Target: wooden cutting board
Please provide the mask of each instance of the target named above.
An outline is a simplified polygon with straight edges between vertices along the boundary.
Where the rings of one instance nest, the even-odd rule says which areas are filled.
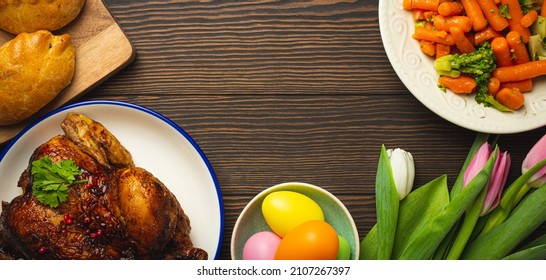
[[[70,33],[76,49],[76,64],[74,77],[72,83],[66,88],[49,104],[29,119],[19,124],[8,126],[0,126],[0,143],[5,143],[15,136],[33,121],[47,113],[67,103],[76,99],[107,79],[134,60],[136,53],[132,45],[111,14],[102,0],[87,0],[81,12],[75,20],[61,30],[52,33],[57,34]],[[14,38],[14,35],[0,31],[0,45]]]

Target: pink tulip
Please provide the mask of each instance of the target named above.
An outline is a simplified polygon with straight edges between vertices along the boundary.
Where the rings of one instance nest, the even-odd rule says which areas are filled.
[[[499,153],[496,159],[490,179],[485,200],[480,216],[482,216],[493,210],[499,203],[508,175],[511,163],[511,157],[507,152]],[[485,142],[478,150],[469,165],[464,174],[463,181],[463,188],[484,168],[487,162],[492,155],[491,147],[489,143]]]
[[[487,162],[491,155],[491,147],[489,143],[485,142],[478,150],[467,168],[464,174],[463,181],[463,188],[467,186],[470,181],[484,168]]]
[[[544,135],[531,149],[524,160],[522,164],[522,173],[524,173],[534,166],[539,162],[546,159],[546,135]],[[546,167],[544,167],[541,169],[531,177],[527,183],[529,186],[537,188],[546,183]]]
[[[496,159],[494,167],[492,172],[490,181],[488,187],[487,192],[482,210],[480,216],[483,216],[491,211],[498,206],[508,175],[510,169],[511,163],[511,158],[507,151],[499,154]]]

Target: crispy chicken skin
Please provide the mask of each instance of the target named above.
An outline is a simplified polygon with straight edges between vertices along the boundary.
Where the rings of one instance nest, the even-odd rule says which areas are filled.
[[[143,168],[135,167],[130,154],[109,131],[99,123],[79,114],[69,113],[62,125],[65,134],[54,137],[36,149],[31,157],[28,168],[21,174],[18,185],[23,191],[22,195],[15,198],[10,202],[3,202],[0,220],[0,259],[8,257],[34,259],[207,259],[207,252],[198,248],[194,248],[189,235],[191,229],[189,219],[176,198],[163,183]],[[56,208],[52,208],[39,202],[32,193],[31,162],[44,156],[50,156],[53,162],[67,159],[73,160],[83,172],[79,179],[87,179],[87,182],[74,185],[69,188],[68,199]]]

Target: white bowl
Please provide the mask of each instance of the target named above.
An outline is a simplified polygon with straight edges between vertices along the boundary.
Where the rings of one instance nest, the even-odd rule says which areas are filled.
[[[254,234],[261,231],[271,231],[264,218],[261,209],[262,202],[267,195],[276,191],[292,191],[300,193],[310,198],[318,204],[324,213],[325,221],[331,225],[336,230],[337,234],[343,237],[348,241],[351,251],[350,260],[359,260],[359,237],[356,225],[350,213],[341,201],[327,190],[311,184],[298,182],[289,182],[276,185],[266,189],[258,194],[248,203],[239,216],[234,227],[231,239],[231,258],[234,260],[241,260],[244,245],[249,238]]]

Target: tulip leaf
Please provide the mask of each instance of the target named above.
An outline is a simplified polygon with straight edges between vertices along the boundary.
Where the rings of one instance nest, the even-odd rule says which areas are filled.
[[[513,250],[530,234],[546,221],[546,192],[546,185],[543,186],[533,191],[521,201],[519,205],[515,208],[507,219],[501,224],[482,235],[469,244],[462,256],[466,259],[475,259],[479,260],[490,259],[501,259],[505,257]]]
[[[360,244],[360,250],[359,259],[362,260],[377,260],[378,258],[379,246],[377,232],[377,224],[375,224],[362,240]]]
[[[478,221],[484,202],[487,192],[487,188],[483,188],[479,196],[475,200],[473,204],[470,207],[465,213],[462,219],[462,223],[459,230],[447,255],[446,259],[451,260],[455,260],[459,259]]]
[[[521,250],[530,248],[535,247],[541,245],[546,245],[546,234],[544,234],[542,235],[536,239],[530,242],[521,248]]]
[[[488,181],[493,168],[494,162],[496,158],[496,153],[487,162],[484,168],[470,181],[468,185],[455,196],[441,213],[429,220],[422,226],[417,229],[400,255],[399,259],[430,259],[442,241],[467,209],[486,185]]]
[[[542,245],[541,245],[522,250],[509,255],[503,258],[503,260],[542,260],[546,259],[546,244]]]
[[[382,145],[381,150],[376,177],[376,186],[375,190],[376,196],[376,211],[377,219],[379,244],[378,253],[378,258],[381,259],[386,260],[390,259],[394,243],[399,207],[399,197],[392,173],[391,165],[384,145]]]
[[[403,200],[401,201],[396,234],[395,242],[392,255],[394,259],[398,258],[402,251],[406,246],[411,237],[417,229],[423,226],[425,222],[431,219],[443,211],[449,202],[449,192],[447,182],[447,176],[444,175],[433,180],[421,187],[415,190]]]
[[[541,236],[522,247],[516,252],[512,253],[509,255],[503,258],[503,260],[542,260],[546,259],[546,234],[541,235]]]
[[[450,249],[454,241],[455,237],[458,232],[458,230],[460,227],[460,220],[453,225],[453,226],[438,246],[431,259],[436,260],[442,260],[446,259]]]
[[[433,180],[409,193],[407,197],[400,202],[398,221],[393,250],[392,257],[397,258],[412,234],[418,228],[427,220],[432,218],[444,209],[449,202],[449,197],[446,174]],[[365,260],[378,260],[378,248],[377,225],[375,225],[368,233],[361,242],[360,251],[360,259]]]

